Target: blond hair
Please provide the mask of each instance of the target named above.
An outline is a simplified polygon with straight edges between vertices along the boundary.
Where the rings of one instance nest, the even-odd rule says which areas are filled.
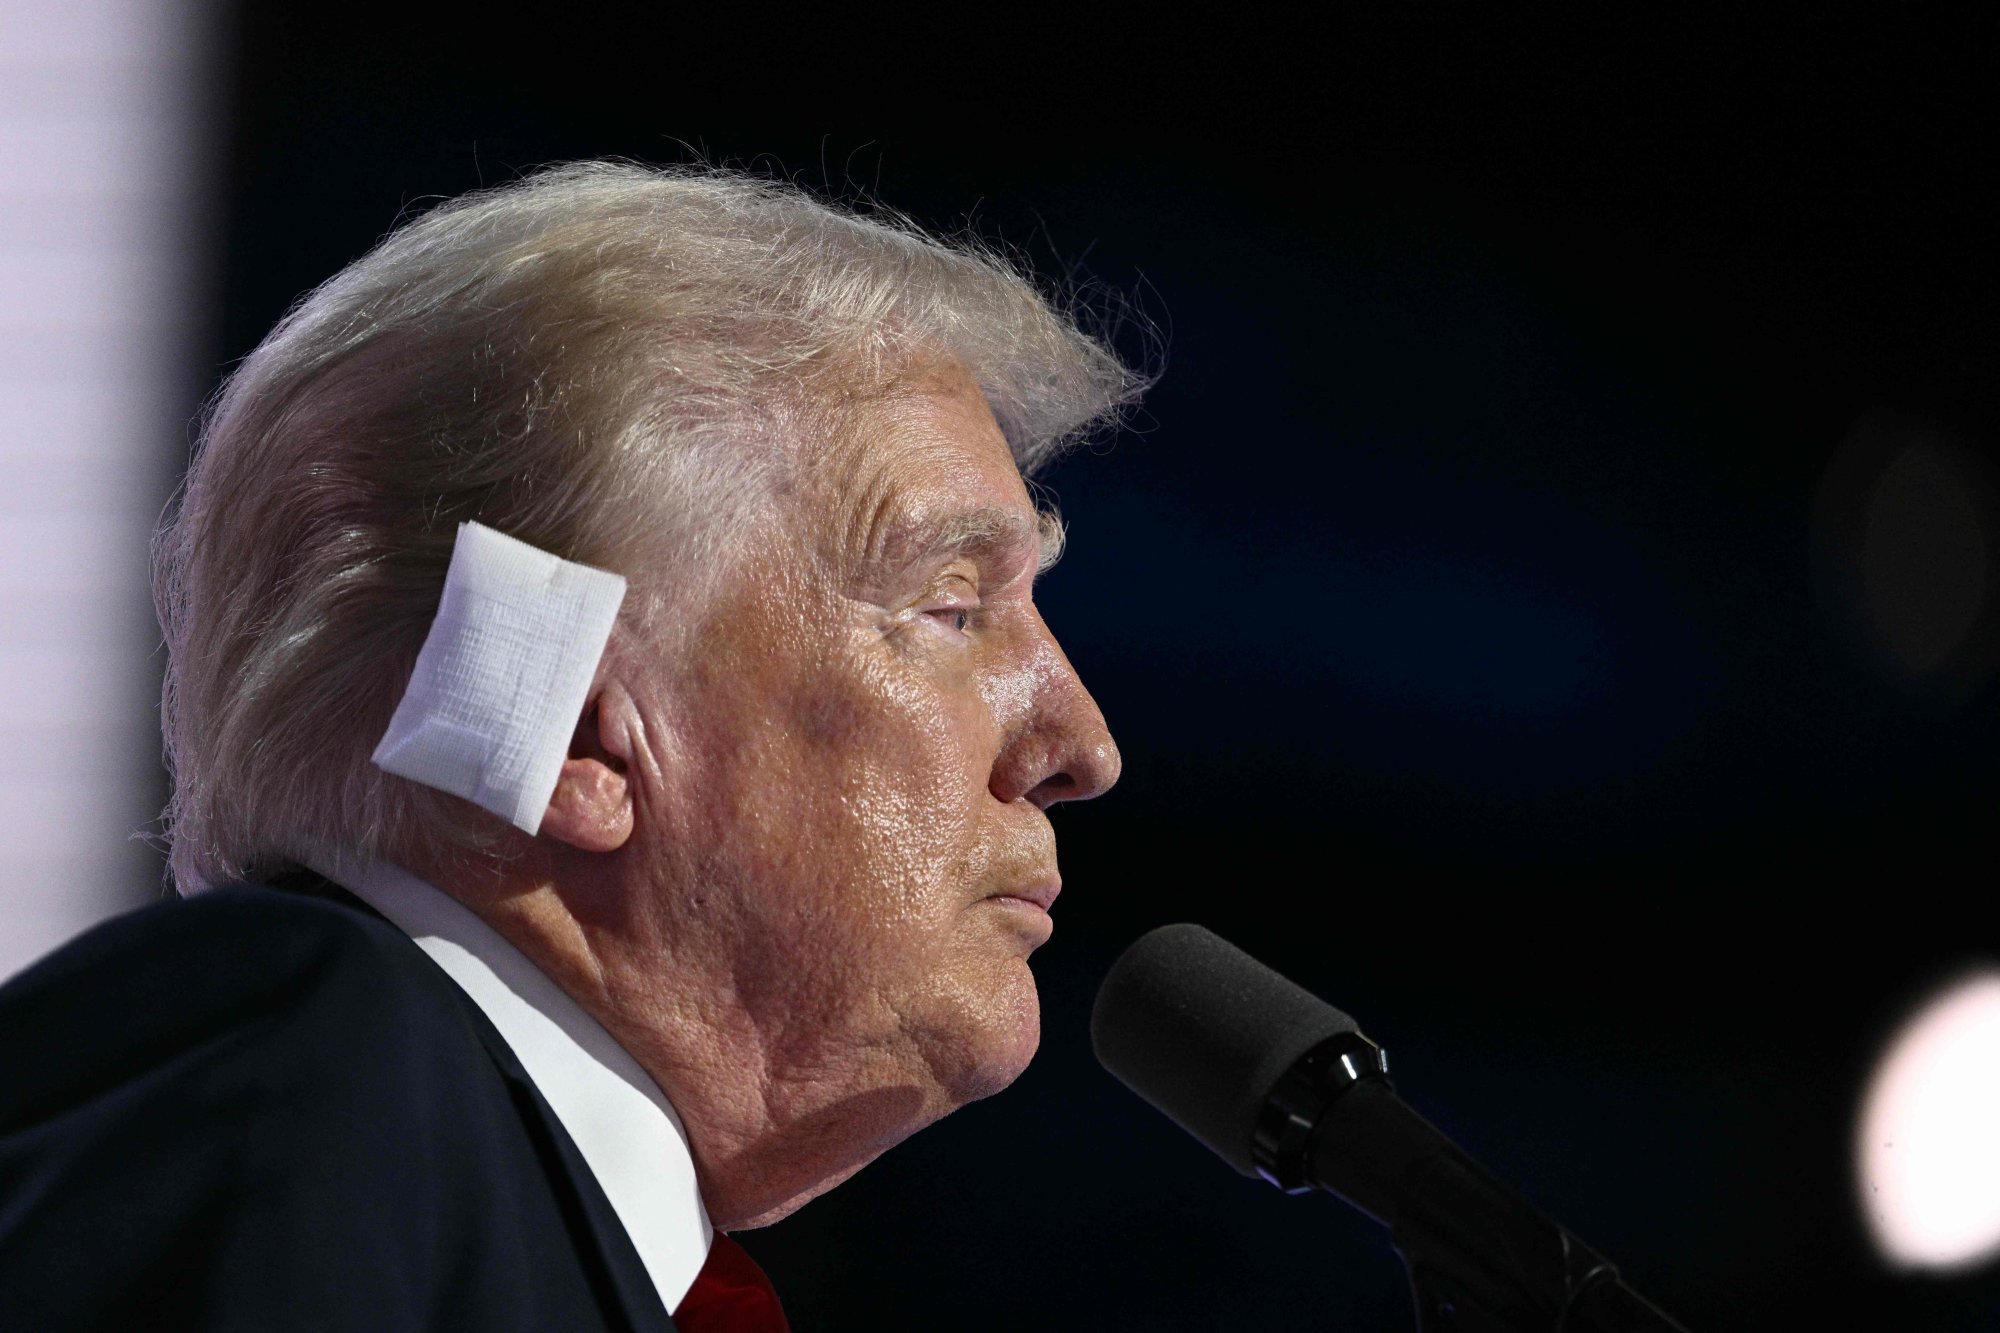
[[[475,519],[574,561],[658,573],[629,614],[673,616],[717,575],[784,453],[768,446],[800,431],[801,408],[843,386],[943,355],[974,376],[1025,473],[1135,399],[1143,381],[1003,257],[972,243],[944,243],[896,216],[861,216],[829,206],[786,184],[717,168],[658,168],[599,162],[565,165],[441,205],[398,230],[294,307],[212,400],[178,506],[155,544],[155,598],[168,649],[162,727],[175,790],[165,815],[172,875],[182,891],[277,872],[328,846],[373,856],[417,844],[431,857],[491,846],[499,823],[471,805],[375,770],[368,758],[401,693],[438,602],[458,522]]]

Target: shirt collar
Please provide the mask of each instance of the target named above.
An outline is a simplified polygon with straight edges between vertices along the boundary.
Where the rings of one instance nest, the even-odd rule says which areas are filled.
[[[570,1136],[622,1223],[669,1312],[685,1297],[708,1253],[714,1232],[700,1197],[686,1133],[667,1098],[632,1056],[589,1014],[500,934],[452,897],[414,874],[387,862],[358,863],[344,856],[331,868],[315,865],[320,874],[348,889],[401,929],[476,1003],[513,1051]]]

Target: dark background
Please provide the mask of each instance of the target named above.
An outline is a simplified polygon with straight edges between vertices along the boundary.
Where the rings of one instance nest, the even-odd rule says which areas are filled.
[[[1018,245],[1050,282],[1086,278],[1130,299],[1119,344],[1165,372],[1130,431],[1051,470],[1073,537],[1043,606],[1123,743],[1127,777],[1111,796],[1057,813],[1067,888],[1043,953],[1044,1052],[1015,1088],[924,1133],[789,1221],[749,1236],[802,1329],[1410,1328],[1400,1263],[1375,1225],[1327,1198],[1289,1198],[1237,1176],[1095,1068],[1084,1027],[1097,977],[1145,927],[1200,919],[1354,1014],[1391,1053],[1403,1094],[1695,1328],[1993,1328],[2000,1277],[1896,1277],[1870,1256],[1851,1179],[1851,1126],[1872,1053],[1926,988],[1995,954],[1990,868],[1999,780],[1991,607],[1978,598],[2000,538],[1980,475],[1999,427],[1992,19],[1884,6],[1838,22],[1804,8],[1662,24],[1607,7],[1523,18],[1218,10],[1177,24],[1156,8],[1090,17],[964,8],[923,13],[246,5],[236,23],[214,374],[252,347],[285,307],[425,201],[579,155],[737,162]],[[1885,493],[1884,460],[1909,447],[1917,459]]]

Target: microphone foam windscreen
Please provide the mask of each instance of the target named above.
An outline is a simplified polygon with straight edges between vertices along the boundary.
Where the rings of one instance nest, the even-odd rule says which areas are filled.
[[[1137,940],[1114,964],[1098,991],[1091,1020],[1093,1047],[1104,1068],[1243,1173],[1255,1175],[1251,1138],[1260,1112],[1283,1074],[1310,1049],[1337,1034],[1358,1030],[1352,1019],[1199,925],[1177,924],[1157,928]]]

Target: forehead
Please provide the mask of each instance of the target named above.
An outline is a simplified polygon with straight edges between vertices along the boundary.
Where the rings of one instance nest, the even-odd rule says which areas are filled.
[[[848,556],[893,562],[943,534],[997,540],[1034,538],[1037,526],[1032,502],[1005,438],[973,380],[956,368],[901,383],[885,391],[848,400],[835,413],[826,448],[807,470],[806,492],[822,532]]]

